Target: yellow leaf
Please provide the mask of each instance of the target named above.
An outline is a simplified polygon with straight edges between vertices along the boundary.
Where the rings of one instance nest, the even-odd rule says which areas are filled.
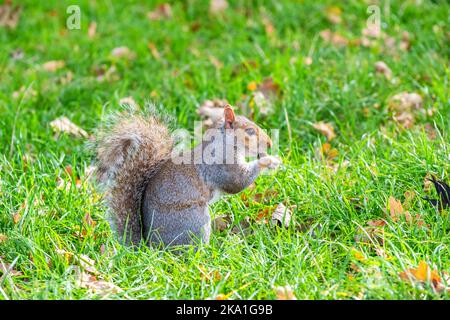
[[[314,124],[313,123],[313,127],[321,133],[327,137],[328,141],[329,141],[333,140],[336,136],[333,126],[329,123],[326,123],[322,121],[319,122]]]
[[[247,89],[250,91],[255,91],[257,88],[257,83],[253,81],[251,82],[247,85]]]

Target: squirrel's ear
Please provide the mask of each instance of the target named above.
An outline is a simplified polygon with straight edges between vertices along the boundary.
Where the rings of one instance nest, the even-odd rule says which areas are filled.
[[[225,129],[231,129],[233,128],[233,124],[235,121],[235,115],[233,110],[230,105],[226,105],[224,109],[225,127]]]

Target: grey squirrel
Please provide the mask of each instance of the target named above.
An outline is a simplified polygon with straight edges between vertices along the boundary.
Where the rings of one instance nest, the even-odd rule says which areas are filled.
[[[174,143],[168,128],[153,116],[147,117],[135,115],[122,116],[111,128],[99,132],[97,148],[98,167],[97,178],[106,185],[106,199],[112,215],[112,225],[126,244],[137,245],[143,240],[147,243],[168,246],[192,244],[199,240],[205,243],[209,242],[211,227],[208,205],[217,199],[222,192],[234,194],[240,192],[252,183],[263,169],[276,169],[281,163],[280,158],[267,155],[264,150],[272,144],[271,139],[254,123],[243,116],[235,115],[231,106],[227,105],[223,112],[223,120],[218,123],[215,128],[216,135],[212,137],[205,134],[201,143],[183,155],[174,154]],[[225,154],[231,156],[225,161],[217,161],[219,153],[223,159]],[[245,159],[246,155],[259,158],[247,163]],[[238,132],[243,139],[238,139]]]

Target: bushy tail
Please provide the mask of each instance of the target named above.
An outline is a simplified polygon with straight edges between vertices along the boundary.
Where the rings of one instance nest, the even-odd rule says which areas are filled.
[[[112,222],[122,240],[127,244],[138,244],[142,239],[141,216],[141,204],[144,191],[152,176],[157,172],[159,168],[170,156],[173,144],[169,130],[153,116],[129,115],[120,114],[114,117],[113,122],[98,134],[97,145],[98,169],[97,174],[99,181],[106,186],[106,199],[112,215]]]

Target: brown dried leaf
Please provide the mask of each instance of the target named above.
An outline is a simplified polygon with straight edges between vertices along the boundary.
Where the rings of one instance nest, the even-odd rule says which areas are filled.
[[[410,268],[403,272],[399,274],[400,278],[404,280],[422,284],[429,282],[436,291],[441,292],[449,288],[447,288],[442,284],[441,279],[439,275],[437,270],[433,270],[428,266],[426,262],[422,260],[417,268]]]
[[[401,216],[405,215],[405,211],[400,201],[391,196],[390,198],[389,196],[387,208],[391,218],[394,221],[398,221]]]
[[[43,64],[42,67],[45,71],[51,72],[55,72],[65,66],[65,62],[62,60],[51,60],[53,61],[49,61]]]
[[[415,117],[414,116],[411,112],[405,111],[404,112],[398,113],[396,113],[393,117],[394,120],[404,128],[407,129],[409,129],[413,127],[415,121]]]
[[[67,117],[63,116],[61,117],[56,119],[50,122],[50,125],[55,132],[58,133],[64,132],[72,135],[76,137],[83,137],[87,138],[88,137],[88,133],[70,121]]]
[[[322,121],[319,122],[314,124],[313,123],[313,127],[324,135],[326,136],[328,141],[332,141],[336,136],[333,126],[332,127],[331,123],[326,123]]]
[[[0,245],[2,242],[6,242],[8,239],[8,238],[5,234],[1,234],[0,232]]]
[[[22,12],[22,7],[17,5],[13,6],[10,1],[6,1],[4,4],[0,5],[0,27],[6,27],[10,29],[16,29],[17,26],[19,21],[21,10]]]
[[[227,1],[225,0],[211,0],[210,3],[209,12],[212,14],[218,14],[223,12],[227,9],[229,5]]]
[[[78,280],[78,285],[82,288],[88,289],[93,292],[98,294],[103,297],[105,297],[111,294],[116,294],[122,292],[123,290],[114,284],[110,282],[102,280],[97,280],[97,277],[88,273],[80,272]]]
[[[21,218],[21,214],[17,212],[13,215],[13,222],[14,224],[18,224],[20,222]]]
[[[388,224],[387,223],[385,220],[381,220],[381,219],[379,220],[371,220],[367,222],[368,225],[374,227],[382,227]]]
[[[375,64],[375,68],[376,72],[384,75],[386,79],[390,80],[391,78],[392,80],[392,72],[385,62],[381,61],[377,61]]]
[[[112,50],[111,53],[112,56],[118,58],[123,58],[129,60],[131,60],[135,58],[136,56],[136,54],[127,47],[125,46],[120,46],[122,47],[117,47]]]
[[[389,99],[388,103],[390,110],[394,111],[403,112],[410,112],[413,110],[421,109],[423,105],[423,99],[419,94],[415,93],[402,92],[393,96]]]
[[[326,8],[326,16],[329,21],[334,24],[339,24],[342,22],[342,18],[341,17],[342,11],[339,7],[335,6],[331,6],[331,7]]]
[[[219,69],[223,68],[224,64],[219,60],[215,57],[211,55],[209,55],[209,59],[212,64],[213,64],[216,69]]]
[[[152,55],[155,59],[156,60],[160,60],[161,58],[161,56],[156,46],[153,42],[149,42],[147,45]]]
[[[87,212],[83,218],[83,224],[84,222],[87,226],[92,227],[96,227],[94,226],[98,223],[97,222],[93,220],[89,212]]]
[[[151,20],[155,20],[170,19],[173,15],[171,6],[167,3],[163,3],[163,4],[158,5],[155,9],[147,14],[147,17]]]
[[[322,38],[324,41],[333,45],[339,47],[347,46],[349,44],[349,40],[347,39],[339,33],[337,32],[333,32],[329,29],[325,29],[319,33]]]
[[[291,220],[291,212],[290,208],[286,207],[283,203],[279,203],[276,208],[272,214],[271,221],[273,225],[282,226],[288,228]]]
[[[10,276],[16,277],[17,276],[22,276],[23,274],[23,272],[16,270],[15,270],[11,264],[4,262],[2,258],[0,256],[0,273],[4,274],[3,275],[7,273]]]
[[[297,299],[293,291],[289,285],[284,285],[286,286],[279,286],[275,288],[274,289],[276,295],[276,299],[279,300],[297,300]]]
[[[95,36],[96,35],[97,23],[94,21],[89,24],[88,31],[88,37],[91,39],[93,39]]]

